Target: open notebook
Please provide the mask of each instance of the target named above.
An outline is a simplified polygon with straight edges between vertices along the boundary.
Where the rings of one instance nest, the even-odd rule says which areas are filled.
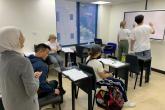
[[[116,67],[116,68],[121,67],[125,65],[125,63],[115,60],[104,58],[100,58],[99,61],[103,62],[103,64],[111,66]]]
[[[76,81],[80,79],[82,79],[88,77],[83,71],[76,69],[71,69],[69,70],[63,71],[62,73],[70,78],[71,80]]]

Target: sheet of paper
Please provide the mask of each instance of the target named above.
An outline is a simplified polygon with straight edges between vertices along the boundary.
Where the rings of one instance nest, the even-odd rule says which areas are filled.
[[[69,47],[63,47],[62,50],[63,52],[68,53],[74,53],[74,50]]]
[[[76,69],[72,69],[64,71],[62,73],[70,78],[71,80],[76,81],[80,79],[88,77],[84,72]]]
[[[24,52],[24,55],[28,57],[28,56],[33,55],[35,55],[35,52]]]
[[[116,67],[120,67],[125,65],[125,63],[115,60],[104,58],[100,58],[99,61],[103,62],[103,64],[115,67],[118,68]]]

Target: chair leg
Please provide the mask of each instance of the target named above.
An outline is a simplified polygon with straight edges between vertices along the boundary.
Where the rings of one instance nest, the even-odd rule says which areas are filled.
[[[94,106],[96,98],[95,95],[96,97],[96,90],[94,90],[93,102],[92,109],[93,110],[94,110]]]
[[[130,72],[130,77],[134,78],[133,77],[133,73],[131,72]]]
[[[136,75],[135,85],[134,86],[134,90],[136,88],[137,78],[138,80],[138,75]]]

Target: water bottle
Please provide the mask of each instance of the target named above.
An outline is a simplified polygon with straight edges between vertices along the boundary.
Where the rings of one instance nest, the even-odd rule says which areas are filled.
[[[122,53],[121,62],[125,62],[126,60],[126,54],[124,52]]]

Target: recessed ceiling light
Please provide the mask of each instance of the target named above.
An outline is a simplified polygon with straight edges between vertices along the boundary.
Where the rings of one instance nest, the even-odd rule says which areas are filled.
[[[90,2],[93,4],[108,4],[112,2],[101,1],[97,1],[95,2]]]

